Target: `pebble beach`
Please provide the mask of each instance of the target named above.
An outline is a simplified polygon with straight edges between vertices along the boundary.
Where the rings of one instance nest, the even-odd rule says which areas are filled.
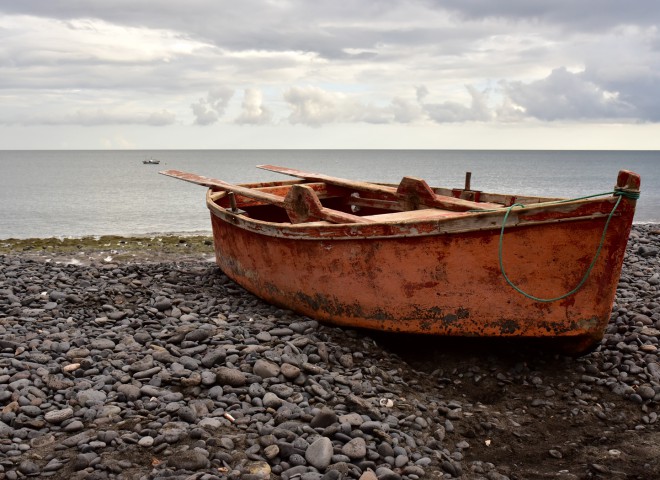
[[[611,318],[603,342],[591,353],[575,358],[560,354],[550,346],[518,341],[412,338],[332,327],[262,302],[225,277],[213,263],[210,242],[186,251],[186,241],[176,242],[173,252],[154,255],[145,250],[122,251],[121,240],[106,250],[86,251],[84,245],[64,254],[56,249],[4,250],[0,255],[0,478],[187,480],[239,479],[334,480],[345,478],[380,480],[457,478],[488,480],[523,479],[660,478],[660,363],[658,356],[660,325],[660,225],[634,225]]]

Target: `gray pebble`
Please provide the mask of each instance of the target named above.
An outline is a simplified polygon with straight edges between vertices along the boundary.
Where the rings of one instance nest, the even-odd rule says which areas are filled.
[[[102,404],[106,401],[107,395],[104,391],[93,389],[89,389],[78,392],[77,397],[77,401],[83,406],[88,406],[86,407]]]
[[[247,382],[247,378],[244,372],[236,369],[225,367],[219,367],[216,373],[216,380],[218,384],[222,385],[226,385],[234,387],[240,387],[244,386]]]
[[[305,452],[305,460],[311,465],[321,471],[328,467],[332,458],[333,452],[333,448],[332,443],[328,437],[320,437],[309,446]]]
[[[27,476],[33,476],[39,473],[40,469],[38,465],[34,462],[30,460],[22,460],[18,467],[18,471]]]
[[[73,417],[74,412],[72,408],[66,408],[66,409],[50,411],[45,414],[44,417],[47,422],[54,424],[58,424]]]
[[[365,457],[367,452],[366,443],[364,438],[358,437],[353,439],[344,445],[341,450],[343,454],[347,456],[351,460],[357,460],[361,459]]]
[[[280,369],[279,365],[269,361],[262,359],[258,359],[255,363],[253,367],[253,373],[258,376],[265,379],[266,378],[276,377],[280,373]]]
[[[324,428],[336,423],[338,419],[336,413],[332,410],[327,408],[323,408],[311,419],[310,425],[314,428]]]
[[[278,409],[283,403],[282,399],[272,392],[266,392],[263,396],[263,405],[268,408]]]

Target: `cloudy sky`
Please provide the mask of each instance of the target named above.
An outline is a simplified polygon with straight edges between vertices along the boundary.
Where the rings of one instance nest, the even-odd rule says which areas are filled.
[[[0,149],[106,149],[269,148],[660,149],[660,3],[656,0],[445,0],[103,0],[0,0]]]

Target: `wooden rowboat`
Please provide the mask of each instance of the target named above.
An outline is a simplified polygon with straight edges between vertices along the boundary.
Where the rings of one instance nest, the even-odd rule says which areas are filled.
[[[262,299],[319,320],[343,326],[433,335],[559,338],[577,354],[598,345],[609,319],[640,187],[640,176],[630,171],[620,171],[615,189],[604,194],[571,200],[486,193],[470,189],[468,176],[464,189],[431,188],[422,180],[406,176],[398,186],[359,182],[269,165],[259,167],[299,178],[291,181],[236,185],[189,173],[171,170],[160,173],[210,187],[205,200],[211,214],[217,264],[226,275]]]

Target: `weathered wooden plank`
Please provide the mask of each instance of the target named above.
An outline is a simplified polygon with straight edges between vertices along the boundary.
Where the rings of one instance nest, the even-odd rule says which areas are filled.
[[[372,222],[372,220],[336,210],[327,208],[323,206],[313,189],[306,185],[292,185],[285,199],[285,207],[292,223],[301,223],[309,221],[311,219],[321,219],[335,223],[367,223]]]

